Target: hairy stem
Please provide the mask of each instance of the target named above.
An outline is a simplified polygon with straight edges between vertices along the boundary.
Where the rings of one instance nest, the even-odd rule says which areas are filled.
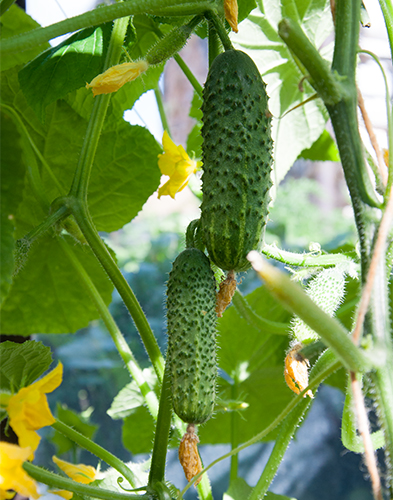
[[[163,482],[165,479],[165,471],[167,448],[168,450],[169,433],[171,425],[172,413],[172,404],[170,386],[170,375],[167,369],[165,370],[162,385],[159,409],[155,433],[149,480],[149,485],[152,486],[157,482]]]
[[[101,95],[95,98],[92,112],[89,121],[78,163],[74,176],[70,192],[70,196],[74,196],[82,200],[87,206],[87,198],[90,175],[97,148],[110,100],[112,94]],[[103,71],[114,65],[118,64],[122,52],[122,48],[129,21],[129,17],[126,17],[115,21],[113,28]]]
[[[180,54],[176,54],[175,56],[174,54],[174,59],[177,63],[187,78],[197,94],[202,98],[203,93],[203,89],[201,84],[200,84],[196,78],[193,73],[184,61],[179,55]]]
[[[34,479],[55,489],[63,489],[83,496],[105,500],[115,500],[150,499],[150,495],[139,495],[127,493],[121,493],[111,490],[107,490],[86,484],[82,484],[49,471],[33,464],[29,462],[25,462],[23,465],[24,470]]]
[[[214,8],[215,0],[171,0],[171,5],[168,6],[166,0],[145,0],[142,2],[139,0],[128,0],[128,1],[98,8],[81,15],[70,18],[44,28],[40,28],[3,40],[0,45],[0,51],[14,52],[26,50],[34,47],[59,36],[86,28],[99,25],[116,19],[138,14],[149,14],[163,16],[167,15],[174,16],[184,16],[202,13],[210,9]]]
[[[119,472],[130,484],[134,488],[137,483],[134,473],[125,465],[123,461],[119,459],[111,453],[92,441],[88,438],[59,420],[58,420],[51,426],[59,432],[64,435],[72,441],[76,443],[81,447],[87,450],[99,458]]]
[[[277,472],[278,468],[282,461],[285,453],[296,431],[299,426],[304,414],[310,405],[311,403],[311,399],[307,397],[300,402],[285,419],[281,425],[281,429],[267,463],[256,485],[247,500],[258,500],[264,497]]]
[[[225,50],[233,50],[234,48],[226,30],[224,25],[219,16],[215,12],[210,10],[205,12],[205,16],[209,23],[212,23],[218,35]],[[209,52],[209,65],[213,62],[210,58],[210,50]],[[209,30],[209,39],[210,37],[210,28]]]
[[[92,250],[110,278],[123,300],[134,322],[144,344],[158,378],[161,382],[164,371],[164,361],[156,339],[141,307],[133,292],[95,228],[87,209],[76,200],[68,197],[67,201],[71,209],[75,219],[80,229]]]
[[[346,263],[349,265],[353,266],[354,262],[351,258],[343,254],[338,253],[336,254],[316,254],[313,252],[300,254],[283,250],[274,245],[265,244],[262,249],[262,253],[269,258],[273,258],[278,261],[289,265],[303,267],[328,267]]]
[[[88,292],[112,338],[115,345],[127,369],[137,385],[153,418],[156,419],[158,412],[158,402],[157,397],[144,376],[142,371],[125,339],[105,304],[100,294],[86,271],[76,256],[72,248],[64,239],[60,238],[59,241],[63,249]]]

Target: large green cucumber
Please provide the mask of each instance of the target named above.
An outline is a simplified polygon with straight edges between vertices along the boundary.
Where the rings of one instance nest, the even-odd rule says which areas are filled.
[[[184,422],[198,424],[202,423],[209,419],[213,412],[215,395],[216,365],[216,351],[215,347],[216,319],[215,307],[216,303],[216,284],[209,260],[204,253],[195,248],[189,248],[179,254],[174,262],[167,284],[167,326],[168,336],[167,367],[170,373],[172,398],[174,411]]]
[[[260,250],[263,240],[268,211],[269,191],[272,184],[270,176],[272,165],[271,115],[268,109],[268,99],[264,83],[256,66],[250,57],[242,51],[228,50],[216,57],[211,67],[205,84],[203,96],[203,125],[202,129],[203,143],[202,149],[203,153],[203,201],[201,207],[201,224],[202,236],[212,262],[223,270],[244,271],[251,266],[246,257],[251,250]]]

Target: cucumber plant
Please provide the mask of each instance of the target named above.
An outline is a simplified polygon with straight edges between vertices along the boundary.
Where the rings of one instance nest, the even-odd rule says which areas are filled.
[[[1,334],[24,335],[74,332],[99,318],[110,335],[132,381],[114,400],[110,413],[124,420],[124,443],[130,451],[152,453],[148,464],[127,463],[55,417],[51,427],[110,467],[101,480],[86,485],[33,464],[29,450],[16,450],[30,460],[15,465],[25,488],[36,481],[83,496],[102,499],[182,499],[193,483],[201,500],[217,499],[207,475],[219,462],[230,457],[228,498],[256,500],[277,498],[269,489],[289,444],[311,404],[318,399],[318,386],[334,374],[346,396],[342,430],[345,447],[364,454],[374,500],[392,498],[393,413],[392,274],[393,243],[392,228],[393,142],[391,101],[387,98],[389,156],[374,178],[365,161],[364,147],[358,131],[356,73],[359,45],[361,0],[258,0],[134,0],[121,1],[42,28],[10,0],[0,1],[2,31],[0,45],[2,61],[0,102],[1,112]],[[161,147],[146,128],[125,123],[123,115],[147,89],[154,89],[164,126],[170,132],[158,82],[166,59],[174,57],[202,102],[202,121],[192,133],[202,144],[203,159],[201,218],[191,223],[186,233],[186,249],[177,256],[168,280],[167,309],[168,348],[166,357],[136,296],[99,233],[113,233],[135,218],[148,198],[158,190],[160,179],[157,156],[163,157]],[[275,191],[297,157],[310,147],[313,153],[326,140],[325,123],[329,115],[351,200],[358,237],[358,251],[342,247],[333,252],[295,253],[264,242],[273,178]],[[11,399],[43,385],[33,383],[51,365],[50,349],[34,339],[25,343],[1,342],[0,406],[2,418],[13,416]],[[150,370],[142,369],[143,360],[131,350],[109,308],[114,287],[127,308],[149,358]],[[178,52],[192,33],[207,39],[210,69],[203,89]],[[253,487],[240,477],[239,452],[262,440],[275,440],[267,463]],[[245,297],[237,290],[235,273],[249,270],[251,262],[265,284]],[[170,152],[177,162],[164,171],[180,175],[179,190],[184,188],[190,166],[196,166],[184,150],[172,145]],[[185,486],[178,477],[168,483],[167,451],[176,446],[189,483]],[[196,447],[199,438],[203,444],[231,444],[231,451],[204,465]],[[144,69],[138,80],[116,83],[117,71],[129,57]],[[305,287],[261,259],[262,254],[293,269],[295,276],[316,275]],[[109,74],[112,93],[94,96],[84,86],[101,74]],[[393,17],[388,1],[379,0],[389,39],[393,41]],[[370,433],[364,395],[377,409],[379,430]],[[6,498],[15,486],[14,478],[1,468],[0,493]],[[333,60],[323,59],[320,50],[334,26]],[[299,343],[287,360],[286,377],[297,396],[284,385],[284,363],[292,334]],[[387,476],[382,483],[374,450],[384,448]],[[55,37],[75,33],[53,48],[47,43]],[[218,277],[227,272],[226,280],[216,284],[212,268]],[[238,33],[229,35],[225,16]],[[344,286],[344,274],[352,277]],[[233,295],[233,307],[226,309]]]

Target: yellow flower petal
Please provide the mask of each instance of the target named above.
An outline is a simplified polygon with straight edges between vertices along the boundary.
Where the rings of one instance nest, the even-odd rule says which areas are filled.
[[[62,378],[63,368],[60,362],[57,367],[40,380],[28,386],[21,389],[15,394],[11,396],[7,408],[10,425],[18,437],[19,443],[21,447],[30,447],[32,455],[28,458],[32,459],[41,439],[36,431],[41,428],[52,424],[56,421],[50,411],[45,393],[51,392],[61,384]]]
[[[53,455],[52,459],[61,470],[69,477],[75,481],[84,484],[88,484],[94,481],[97,473],[94,467],[82,464],[73,464],[66,461],[60,459]]]
[[[90,84],[86,84],[86,88],[92,88],[93,96],[115,92],[121,88],[126,83],[136,79],[140,74],[148,69],[148,63],[141,59],[140,61],[115,65],[93,79]]]
[[[32,450],[29,448],[24,448],[5,442],[0,442],[0,461],[1,465],[0,474],[0,486],[1,498],[11,498],[10,493],[6,490],[13,490],[23,496],[36,499],[40,496],[37,491],[37,486],[35,482],[25,471],[22,467],[22,464],[31,456]]]
[[[14,497],[16,493],[17,492],[11,491],[7,491],[0,488],[0,500],[8,500]]]
[[[170,178],[164,185],[159,188],[158,193],[158,198],[165,195],[168,195],[174,198],[176,193],[181,191],[187,186],[190,176],[197,171],[198,164],[195,160],[191,160],[182,146],[176,146],[170,138],[166,130],[164,131],[163,142],[164,153],[159,155],[158,156],[158,163],[160,170],[163,175],[168,175]]]

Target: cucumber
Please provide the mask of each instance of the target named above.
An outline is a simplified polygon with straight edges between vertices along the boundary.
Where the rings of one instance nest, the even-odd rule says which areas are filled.
[[[250,268],[250,264],[246,257],[251,250],[260,250],[263,240],[270,198],[269,193],[272,183],[270,175],[272,166],[271,114],[268,109],[268,99],[264,83],[256,66],[250,57],[242,51],[228,50],[216,57],[211,67],[204,87],[202,108],[203,116],[202,138],[203,167],[202,184],[203,197],[200,224],[203,239],[211,261],[223,270],[239,272]]]
[[[214,406],[216,373],[217,373],[215,340],[216,328],[216,284],[209,260],[203,252],[195,248],[188,248],[178,255],[170,273],[167,285],[167,328],[168,334],[167,367],[170,373],[172,400],[175,413],[186,423],[199,424],[208,420],[212,415]]]

